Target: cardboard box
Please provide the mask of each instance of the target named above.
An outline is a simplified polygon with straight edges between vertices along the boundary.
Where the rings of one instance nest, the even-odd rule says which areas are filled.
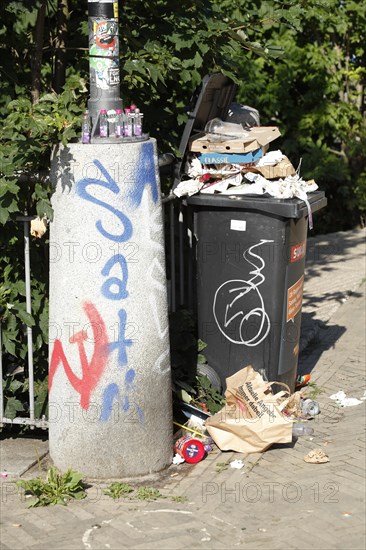
[[[282,160],[275,165],[269,166],[255,166],[248,168],[248,171],[260,174],[267,179],[274,179],[283,178],[294,175],[296,171],[290,160],[285,156]]]
[[[208,152],[198,154],[197,157],[202,164],[212,164],[216,165],[225,164],[244,164],[253,163],[263,157],[263,153],[260,147],[259,149],[245,153],[230,153]]]
[[[209,153],[207,152],[228,153],[245,153],[257,150],[259,148],[264,147],[281,135],[278,127],[252,127],[244,130],[244,136],[237,139],[228,139],[224,141],[217,141],[217,134],[214,141],[211,140],[208,134],[202,134],[198,137],[190,138],[188,146],[190,151],[194,152]]]

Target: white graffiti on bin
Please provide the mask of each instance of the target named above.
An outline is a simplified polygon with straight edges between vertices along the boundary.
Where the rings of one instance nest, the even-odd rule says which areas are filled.
[[[269,317],[265,310],[264,300],[258,287],[265,281],[265,276],[262,272],[266,264],[261,256],[252,251],[263,244],[275,242],[271,240],[261,239],[259,243],[251,246],[243,252],[243,257],[254,269],[248,273],[253,276],[248,280],[234,279],[226,281],[219,286],[215,293],[213,304],[213,314],[219,330],[230,342],[253,347],[259,345],[268,335],[271,325]]]

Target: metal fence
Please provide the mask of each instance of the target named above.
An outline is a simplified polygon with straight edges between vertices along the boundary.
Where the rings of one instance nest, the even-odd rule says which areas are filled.
[[[15,424],[28,425],[33,428],[38,427],[47,428],[47,421],[43,418],[39,419],[35,418],[34,395],[34,366],[32,328],[28,326],[26,327],[27,339],[27,357],[29,393],[29,417],[16,417],[12,419],[4,416],[4,405],[3,382],[6,375],[3,371],[3,353],[1,323],[0,325],[0,376],[1,380],[0,391],[0,427],[3,424]],[[24,243],[24,271],[26,295],[26,312],[32,314],[31,296],[30,257],[30,222],[33,217],[23,216],[17,217],[17,222],[23,225]]]
[[[193,300],[192,277],[192,236],[191,225],[187,209],[181,201],[170,196],[162,198],[163,212],[165,224],[168,305],[170,312],[174,312],[181,307],[192,307]],[[33,342],[32,327],[26,326],[27,346],[27,374],[29,385],[29,407],[27,416],[18,416],[14,418],[7,418],[4,413],[5,409],[5,402],[3,388],[3,383],[8,375],[3,369],[3,348],[0,321],[0,377],[1,381],[0,388],[0,428],[5,424],[26,425],[32,428],[48,428],[48,422],[44,415],[40,418],[35,418],[34,371],[34,361],[37,361],[37,355],[33,356]],[[33,217],[22,216],[17,218],[18,224],[23,226],[24,240],[24,270],[26,294],[26,311],[30,314],[32,313],[31,294],[31,256],[30,223]]]

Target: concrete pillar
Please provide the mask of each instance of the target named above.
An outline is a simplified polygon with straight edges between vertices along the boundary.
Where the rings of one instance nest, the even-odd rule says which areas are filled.
[[[89,477],[103,478],[140,476],[161,470],[171,463],[173,451],[170,364],[163,226],[156,144],[154,138],[141,143],[83,145],[78,143],[58,147],[52,158],[52,178],[56,186],[52,200],[54,219],[51,225],[50,258],[50,335],[49,418],[50,455],[56,466],[63,471],[70,467]]]

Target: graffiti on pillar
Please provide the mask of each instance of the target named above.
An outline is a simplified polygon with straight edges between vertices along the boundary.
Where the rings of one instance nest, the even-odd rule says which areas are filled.
[[[135,342],[127,336],[127,313],[124,307],[118,307],[118,329],[115,337],[108,341],[105,323],[93,304],[87,303],[83,306],[86,314],[95,329],[94,338],[94,351],[89,362],[84,344],[87,335],[82,331],[76,334],[68,342],[77,345],[81,365],[75,365],[75,370],[81,366],[82,374],[81,379],[76,375],[66,356],[60,339],[55,341],[50,364],[49,388],[51,388],[56,371],[61,364],[71,385],[80,395],[80,407],[87,409],[91,401],[92,393],[100,382],[110,354],[116,353],[121,373],[119,378],[101,388],[102,396],[100,421],[107,422],[111,417],[116,406],[126,415],[126,422],[138,422],[144,425],[144,413],[135,398],[136,371],[128,365],[128,351]],[[131,209],[149,208],[147,201],[142,201],[142,196],[146,187],[149,187],[155,207],[148,217],[151,221],[146,229],[146,244],[157,252],[156,257],[149,268],[149,275],[152,282],[152,289],[148,297],[159,339],[164,340],[168,331],[168,320],[159,318],[159,304],[166,290],[165,281],[165,272],[162,261],[164,250],[162,243],[154,235],[162,229],[161,213],[158,203],[158,187],[153,159],[153,149],[151,143],[143,144],[133,188],[126,197],[126,203]],[[80,179],[76,184],[76,192],[79,197],[95,205],[110,214],[107,221],[101,216],[96,219],[95,228],[107,241],[114,243],[124,243],[125,248],[133,234],[133,225],[127,214],[113,206],[113,200],[106,202],[98,198],[98,188],[107,189],[113,195],[120,194],[120,188],[100,161],[94,159],[93,163],[99,172],[97,177]],[[100,287],[101,297],[114,303],[124,301],[129,295],[128,281],[129,275],[127,257],[119,252],[109,257],[99,273],[104,279]],[[160,373],[169,371],[169,348],[158,357],[153,368]]]
[[[150,186],[153,201],[156,205],[158,198],[158,191],[154,160],[154,151],[152,143],[144,143],[141,152],[138,164],[135,185],[129,195],[129,201],[132,208],[135,209],[140,206],[142,199],[143,192],[147,185]]]
[[[59,366],[62,365],[68,379],[73,387],[80,396],[80,406],[84,409],[88,409],[90,402],[91,393],[94,389],[99,381],[105,369],[109,352],[106,328],[103,320],[95,307],[92,303],[86,302],[83,307],[93,329],[94,350],[91,358],[88,362],[85,346],[85,342],[88,338],[85,330],[82,330],[70,337],[69,342],[77,345],[78,349],[82,375],[80,379],[72,369],[66,357],[61,341],[56,339],[54,345],[50,362],[49,379],[49,389],[51,388],[55,374]]]
[[[121,243],[129,240],[133,233],[133,226],[127,215],[104,201],[97,199],[90,190],[100,187],[105,188],[115,194],[120,192],[119,187],[99,160],[94,160],[94,164],[99,170],[104,179],[90,178],[85,178],[78,181],[76,187],[76,192],[81,198],[99,206],[111,212],[118,222],[121,228],[120,232],[111,232],[105,228],[101,220],[97,220],[95,226],[98,232],[109,241]],[[124,380],[125,394],[121,397],[119,385],[115,383],[111,383],[104,389],[101,415],[100,420],[106,422],[111,416],[114,403],[120,404],[122,412],[128,412],[131,408],[136,411],[139,421],[143,423],[143,412],[137,403],[131,401],[130,394],[133,389],[133,382],[135,378],[135,369],[130,369],[125,373]],[[114,254],[105,264],[101,271],[102,276],[108,277],[113,267],[118,264],[122,272],[120,277],[110,277],[102,284],[101,293],[107,300],[125,300],[128,296],[128,264],[123,254]],[[118,325],[119,329],[116,341],[108,343],[108,354],[117,351],[118,363],[121,367],[125,367],[128,363],[127,349],[133,345],[133,341],[126,336],[127,313],[122,307],[118,313],[119,320]]]
[[[148,279],[150,282],[150,290],[147,298],[150,305],[157,337],[163,342],[165,342],[169,330],[168,317],[163,315],[161,309],[160,305],[166,298],[166,278],[164,260],[164,246],[160,238],[163,230],[161,210],[157,203],[158,199],[158,188],[154,160],[154,152],[152,143],[147,143],[143,145],[142,150],[138,165],[137,181],[129,197],[130,204],[132,209],[141,208],[143,219],[148,219],[149,223],[144,225],[144,241],[149,250],[154,250],[154,258],[149,267],[147,273]],[[162,352],[155,362],[153,370],[159,374],[164,374],[169,372],[170,368],[170,363],[169,359],[170,353],[169,348]],[[151,195],[156,208],[152,208],[147,202],[142,202],[142,197],[144,190],[148,185],[151,190]]]

